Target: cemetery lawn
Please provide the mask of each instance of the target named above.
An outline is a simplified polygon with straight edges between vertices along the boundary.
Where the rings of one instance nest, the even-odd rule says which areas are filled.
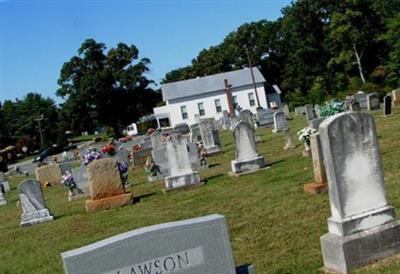
[[[237,178],[228,176],[230,169],[230,162],[234,157],[234,147],[232,134],[227,131],[221,133],[224,153],[208,158],[211,168],[201,172],[201,177],[207,184],[195,189],[172,192],[165,194],[161,191],[164,182],[148,183],[144,169],[139,167],[130,172],[130,181],[133,185],[128,189],[134,194],[135,204],[126,207],[91,214],[87,214],[84,209],[84,200],[68,202],[66,190],[60,186],[54,186],[43,190],[49,210],[57,217],[55,221],[24,228],[19,227],[20,211],[16,206],[18,200],[17,185],[24,177],[13,177],[11,181],[12,190],[5,195],[9,204],[0,207],[0,273],[63,273],[60,252],[80,247],[120,233],[145,226],[217,213],[224,215],[227,219],[233,253],[236,265],[250,263],[255,266],[256,273],[322,273],[323,265],[319,239],[327,230],[326,220],[330,215],[328,194],[314,195],[303,193],[303,184],[313,182],[312,160],[302,157],[301,153],[303,148],[297,139],[296,132],[306,125],[305,117],[297,117],[289,122],[293,139],[299,145],[296,149],[287,152],[283,150],[284,138],[282,133],[272,134],[271,129],[256,129],[263,142],[257,145],[258,152],[272,165],[270,169]],[[399,214],[400,206],[400,109],[396,108],[393,116],[386,118],[382,117],[382,110],[372,112],[376,120],[389,202]],[[400,273],[400,255],[396,255],[377,263],[353,272],[356,273]]]

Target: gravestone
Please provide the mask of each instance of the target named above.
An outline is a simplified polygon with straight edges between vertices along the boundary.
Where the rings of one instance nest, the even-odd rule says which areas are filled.
[[[256,113],[256,118],[259,127],[267,126],[273,124],[273,115],[275,111],[271,109],[269,109],[257,108]],[[232,125],[233,127],[233,122]]]
[[[386,116],[390,116],[392,113],[392,95],[391,97],[388,93],[384,98],[384,105],[383,109],[385,118]]]
[[[145,227],[117,235],[83,247],[61,253],[65,274],[73,274],[83,273],[88,274],[113,273],[118,274],[131,273],[147,273],[151,274],[162,273],[209,274],[220,273],[232,274],[239,273],[235,268],[225,217],[214,213],[213,215]],[[246,271],[240,273],[252,273],[252,266],[248,266]]]
[[[116,161],[111,158],[104,158],[102,159],[92,161],[88,166],[89,187],[89,191],[91,199],[86,201],[85,206],[86,211],[90,213],[102,210],[120,207],[132,202],[132,193],[125,193]]]
[[[286,117],[286,119],[289,119],[290,117],[290,110],[288,104],[283,104],[282,109],[282,110],[284,113]]]
[[[231,161],[232,175],[244,173],[254,172],[266,166],[264,157],[259,155],[256,150],[256,145],[254,137],[255,133],[254,128],[250,125],[244,121],[240,121],[233,129],[234,136],[236,148],[235,160]]]
[[[121,148],[123,149],[118,149],[115,155],[116,159],[121,162],[125,163],[126,165],[130,165],[129,156],[129,151],[125,149]]]
[[[229,111],[225,110],[223,111],[222,122],[222,128],[226,130],[226,129],[230,129],[231,124],[228,112]]]
[[[304,184],[304,191],[309,193],[316,194],[326,191],[328,187],[327,183],[327,179],[325,170],[321,144],[320,136],[319,132],[311,135],[310,140],[311,151],[312,157],[314,177],[314,183]]]
[[[374,93],[367,95],[367,109],[370,111],[375,110],[380,108],[380,102],[378,94]]]
[[[362,109],[366,109],[367,107],[367,94],[366,94],[362,91],[357,92],[355,95],[353,95],[354,100],[358,102],[359,103],[359,107]]]
[[[45,184],[49,183],[52,185],[59,185],[61,181],[61,177],[62,175],[61,170],[59,164],[49,164],[51,165],[47,165],[36,168],[35,171],[36,179],[43,185],[47,185]]]
[[[65,174],[67,170],[68,171],[71,172],[72,168],[72,166],[71,161],[61,161],[60,163],[59,161],[59,166],[62,174]]]
[[[321,106],[317,104],[317,105],[314,106],[314,110],[316,117],[316,118],[320,118],[321,117],[320,113],[321,109]]]
[[[239,117],[239,121],[244,121],[248,123],[250,123],[248,124],[254,127],[253,113],[250,110],[246,109],[241,111],[240,110]]]
[[[170,175],[167,177],[165,177],[165,190],[168,191],[202,184],[198,172],[193,170],[190,162],[189,153],[187,147],[188,143],[188,139],[181,135],[173,135],[168,138],[166,147],[166,151],[168,159],[170,170]]]
[[[396,89],[392,91],[392,98],[395,106],[400,106],[400,89]]]
[[[156,130],[157,131],[153,132],[150,136],[152,147],[154,149],[156,149],[161,146],[162,142],[161,140],[162,136],[160,131]]]
[[[200,128],[200,132],[202,141],[202,143],[208,154],[214,154],[219,152],[220,150],[214,138],[214,133],[213,135],[212,127],[210,121],[206,120],[202,120],[199,124]]]
[[[290,132],[289,128],[286,128],[283,130],[285,138],[285,143],[284,150],[287,150],[285,151],[292,149],[296,147],[293,143],[290,133]]]
[[[328,227],[329,233],[321,236],[321,245],[325,267],[338,272],[346,273],[352,269],[378,259],[388,256],[400,250],[400,222],[395,220],[395,212],[393,207],[388,204],[386,197],[385,188],[375,124],[373,117],[365,113],[351,112],[344,112],[328,118],[320,125],[320,131],[324,161],[328,179],[331,216],[328,220]]]
[[[310,127],[318,131],[319,125],[323,122],[325,118],[318,118],[308,121],[309,127]]]
[[[27,226],[40,223],[54,220],[54,218],[46,207],[45,202],[42,191],[40,182],[32,179],[27,179],[18,185],[20,203],[22,210],[20,226]]]
[[[190,126],[191,130],[191,137],[192,141],[196,142],[201,141],[201,137],[200,128],[199,124],[193,124]]]
[[[297,106],[299,107],[295,107],[295,116],[300,116],[305,115],[306,111],[305,106]]]
[[[6,205],[7,203],[7,201],[3,193],[0,191],[0,207],[2,205]]]
[[[135,151],[132,152],[132,156],[133,166],[135,167],[144,165],[148,156],[151,155],[152,148],[151,147],[151,143],[148,148],[143,148],[142,146],[142,149]]]
[[[275,112],[273,116],[274,123],[274,127],[272,131],[274,133],[280,132],[284,130],[287,126],[286,120],[286,116],[284,112],[280,111],[276,112]]]
[[[315,119],[316,117],[314,109],[312,105],[306,105],[305,108],[306,120],[309,121]]]
[[[360,112],[361,110],[359,102],[355,101],[351,103],[350,106],[350,110],[356,112]]]
[[[80,167],[74,168],[71,172],[74,180],[78,188],[82,190],[84,194],[81,194],[69,195],[69,201],[75,200],[90,196],[89,187],[89,178],[87,168],[84,164]]]

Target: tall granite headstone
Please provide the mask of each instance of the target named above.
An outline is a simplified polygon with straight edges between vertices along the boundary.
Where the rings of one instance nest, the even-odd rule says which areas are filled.
[[[281,111],[277,111],[279,112],[275,112],[273,116],[274,122],[274,127],[272,131],[274,133],[280,132],[284,130],[287,126],[286,117],[285,113]]]
[[[89,191],[91,199],[86,201],[85,206],[86,211],[91,213],[92,212],[119,207],[123,206],[130,203],[132,199],[132,193],[125,193],[118,168],[117,162],[111,158],[104,158],[102,159],[92,161],[88,166],[89,187]]]
[[[328,179],[331,216],[328,220],[328,227],[329,233],[321,236],[321,244],[325,268],[342,273],[346,273],[352,269],[378,259],[389,256],[400,250],[400,222],[395,220],[395,212],[393,207],[388,204],[386,197],[383,175],[375,125],[373,117],[365,113],[351,112],[344,112],[328,118],[320,125],[320,131],[324,160]]]
[[[366,109],[368,105],[367,100],[367,94],[366,94],[362,91],[357,92],[355,95],[353,95],[354,100],[358,102],[361,109]]]
[[[235,160],[231,161],[232,174],[236,174],[253,172],[265,167],[265,161],[264,157],[259,155],[256,150],[256,145],[254,137],[255,133],[254,128],[250,125],[244,121],[240,121],[233,129],[234,136],[236,148]]]
[[[380,102],[379,97],[377,93],[372,93],[367,95],[367,109],[370,111],[375,110],[380,108]]]
[[[174,190],[176,189],[193,186],[202,184],[198,172],[193,170],[190,161],[188,149],[188,138],[181,135],[173,135],[168,138],[166,147],[167,151],[166,151],[168,159],[170,170],[170,176],[165,178],[165,187],[166,191]]]
[[[69,201],[75,200],[90,196],[89,187],[89,178],[87,168],[85,165],[75,168],[71,171],[74,181],[79,189],[82,190],[83,194],[81,193],[73,195],[69,195]]]
[[[212,126],[209,120],[202,120],[199,124],[201,137],[203,145],[209,155],[216,153],[220,151],[213,134]]]
[[[384,105],[383,109],[385,118],[386,116],[390,116],[392,113],[392,95],[391,97],[388,93],[384,98]]]
[[[54,220],[54,218],[46,207],[45,202],[42,191],[40,182],[35,180],[27,179],[18,185],[20,203],[22,210],[20,226],[27,226],[40,223]]]
[[[307,121],[309,121],[315,119],[316,117],[314,109],[312,105],[306,105],[305,108],[305,112]]]
[[[61,181],[62,171],[61,173],[60,165],[58,164],[49,164],[51,165],[47,165],[36,168],[35,171],[36,178],[42,185],[46,185],[48,183],[52,185],[59,185]]]
[[[326,173],[325,169],[321,144],[320,136],[319,132],[311,135],[310,140],[311,151],[312,157],[314,177],[314,183],[304,184],[304,191],[309,193],[316,194],[326,191],[328,187]]]
[[[285,114],[287,120],[288,119],[290,118],[290,110],[288,104],[284,103],[286,104],[283,104],[282,110]]]

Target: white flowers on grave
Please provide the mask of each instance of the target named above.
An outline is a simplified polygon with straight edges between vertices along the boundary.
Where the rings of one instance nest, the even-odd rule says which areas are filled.
[[[304,128],[298,132],[297,133],[299,141],[300,141],[307,144],[308,146],[310,143],[310,139],[311,135],[317,132],[314,128],[308,127],[306,127]]]

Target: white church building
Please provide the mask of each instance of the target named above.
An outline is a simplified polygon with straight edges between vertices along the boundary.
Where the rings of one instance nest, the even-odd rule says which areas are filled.
[[[202,118],[214,118],[217,120],[221,118],[224,110],[228,110],[227,98],[225,92],[224,79],[227,79],[231,87],[232,96],[234,107],[240,106],[243,109],[248,109],[256,114],[257,101],[249,67],[244,69],[222,73],[182,81],[167,83],[162,85],[162,97],[165,105],[153,109],[155,117],[163,124],[168,124],[173,127],[178,124],[184,123],[191,125],[196,123],[195,116],[197,114]],[[253,71],[261,108],[268,108],[271,102],[267,102],[267,97],[264,86],[265,80],[263,76],[257,67],[253,67]],[[277,100],[276,104],[281,105],[279,91],[272,96],[273,100]]]

